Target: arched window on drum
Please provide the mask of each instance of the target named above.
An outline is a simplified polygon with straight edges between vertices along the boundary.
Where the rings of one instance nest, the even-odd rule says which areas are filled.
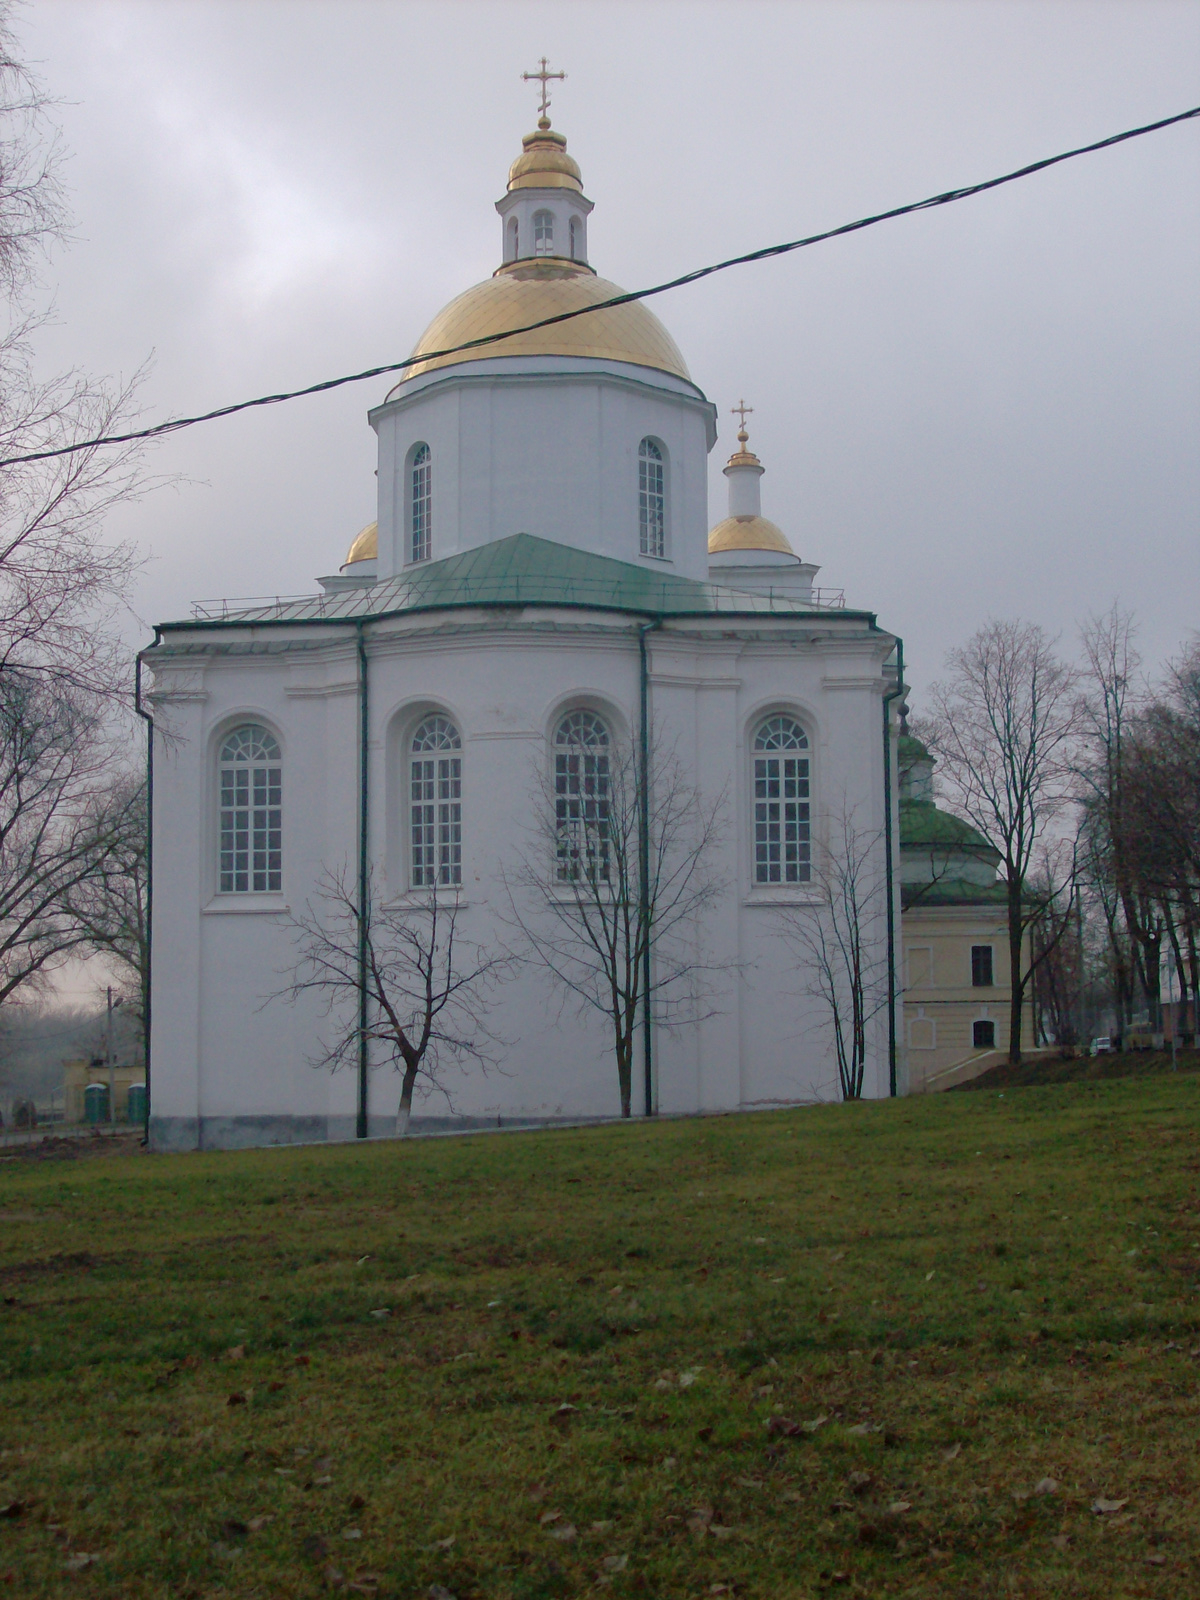
[[[540,210],[535,212],[532,219],[534,250],[534,256],[552,256],[554,252],[554,214],[548,210]]]
[[[645,438],[640,443],[638,461],[639,548],[641,555],[659,558],[665,557],[666,537],[664,451],[652,438]]]
[[[593,711],[579,708],[562,718],[556,730],[554,744],[554,773],[556,820],[556,878],[562,882],[609,882],[610,872],[609,804],[610,792],[610,735],[604,720]]]
[[[219,884],[221,893],[278,892],[282,887],[281,825],[282,821],[282,767],[279,743],[266,727],[250,722],[233,729],[222,741],[219,758]]]
[[[453,887],[462,883],[462,828],[461,805],[462,777],[461,738],[455,724],[443,714],[427,715],[415,729],[410,746],[410,802],[411,880],[413,887]]]
[[[811,810],[809,740],[804,730],[793,717],[777,713],[759,724],[753,743],[754,881],[758,884],[797,884],[811,881]]]
[[[429,560],[432,552],[432,464],[430,448],[427,443],[420,443],[412,454],[410,477],[410,558],[413,563]]]

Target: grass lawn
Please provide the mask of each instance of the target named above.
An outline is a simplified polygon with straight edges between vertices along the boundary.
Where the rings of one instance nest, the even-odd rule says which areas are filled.
[[[750,1116],[456,1139],[209,1155],[0,1161],[0,1595],[289,1599],[341,1591],[410,1600],[610,1595],[1098,1597],[1200,1595],[1196,1370],[1200,1351],[1200,1078],[1182,1073]]]

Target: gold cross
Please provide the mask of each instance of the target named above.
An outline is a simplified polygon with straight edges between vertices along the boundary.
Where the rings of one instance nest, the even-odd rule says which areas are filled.
[[[547,58],[543,57],[540,60],[540,70],[533,73],[523,72],[522,77],[524,81],[537,80],[541,82],[541,101],[539,109],[540,118],[547,121],[548,127],[548,113],[550,102],[548,88],[549,80],[564,80],[566,76],[565,72],[549,72]]]
[[[737,438],[744,443],[747,438],[745,419],[748,414],[753,414],[753,407],[746,406],[744,400],[739,400],[739,404],[731,409],[731,414],[736,414],[740,416],[741,427]]]

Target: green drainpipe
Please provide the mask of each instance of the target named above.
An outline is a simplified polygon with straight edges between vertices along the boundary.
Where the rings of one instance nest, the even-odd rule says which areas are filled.
[[[896,932],[894,883],[894,855],[892,813],[891,703],[904,694],[904,653],[903,640],[896,638],[897,676],[896,688],[887,692],[883,699],[885,831],[885,853],[888,1013],[889,1093],[892,1098],[897,1095]]]
[[[153,911],[153,814],[154,792],[154,746],[155,728],[153,716],[142,705],[142,687],[143,652],[138,652],[135,665],[135,711],[147,724],[146,777],[147,793],[147,816],[146,949],[145,958],[146,964],[143,1026],[144,1032],[144,1065],[146,1088],[145,1115],[142,1144],[149,1144],[151,1082],[152,933]],[[153,647],[159,645],[162,629],[155,627]]]
[[[368,1134],[369,1080],[367,965],[368,934],[369,858],[369,692],[368,663],[363,619],[355,621],[358,669],[359,747],[358,754],[359,792],[358,827],[358,1063],[356,1138],[365,1139]]]
[[[650,910],[649,767],[650,744],[648,655],[646,643],[647,633],[662,627],[662,618],[658,617],[639,628],[640,713],[639,854],[639,917],[643,940],[642,958],[644,1094],[644,1113],[648,1118],[654,1114],[653,1083],[653,1031],[652,1027]]]

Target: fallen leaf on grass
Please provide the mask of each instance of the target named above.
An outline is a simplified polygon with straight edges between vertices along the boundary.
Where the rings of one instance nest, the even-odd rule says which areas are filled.
[[[248,1532],[258,1532],[274,1519],[269,1515],[261,1515],[248,1520],[246,1525]]]
[[[341,1570],[332,1565],[328,1565],[324,1570],[323,1575],[329,1586],[333,1588],[339,1588],[345,1583],[345,1575]]]
[[[427,1600],[456,1600],[456,1596],[448,1589],[443,1585],[435,1583],[430,1586],[427,1592]]]
[[[347,1528],[342,1531],[342,1538],[349,1540],[359,1540],[363,1537],[361,1529],[356,1528]]]
[[[713,1515],[711,1508],[698,1508],[688,1516],[686,1524],[688,1530],[695,1539],[703,1539],[707,1534]]]
[[[1091,1508],[1094,1513],[1100,1515],[1117,1513],[1130,1502],[1126,1498],[1112,1500],[1101,1497],[1093,1501]]]
[[[391,1316],[391,1307],[382,1307],[370,1310],[370,1315],[377,1319],[385,1319]]]
[[[246,1354],[244,1345],[237,1345],[226,1350],[225,1354],[225,1358],[230,1361],[238,1361],[244,1359]]]
[[[905,1500],[898,1500],[888,1505],[888,1513],[898,1515],[911,1510],[911,1503]]]
[[[942,1451],[942,1459],[947,1462],[955,1460],[961,1452],[962,1448],[961,1443],[955,1443]]]
[[[1034,1487],[1034,1493],[1037,1495],[1052,1495],[1057,1492],[1058,1486],[1057,1481],[1050,1477],[1042,1477]]]
[[[935,1269],[927,1273],[925,1277],[925,1281],[928,1282],[935,1276]]]
[[[865,1436],[871,1433],[882,1431],[882,1424],[873,1424],[864,1422],[857,1425],[851,1426],[846,1430],[848,1434],[856,1436]]]
[[[1165,1555],[1160,1552],[1150,1552],[1145,1555],[1143,1559],[1146,1564],[1159,1566],[1165,1564],[1166,1560]]]
[[[447,1551],[451,1549],[455,1542],[457,1536],[451,1535],[446,1538],[432,1543],[424,1547],[426,1550],[442,1550]]]
[[[554,1509],[544,1512],[539,1518],[539,1524],[544,1527],[562,1519],[563,1514],[560,1510]]]
[[[565,1523],[559,1526],[552,1527],[547,1530],[550,1537],[563,1542],[573,1542],[577,1536],[577,1529],[571,1523]]]
[[[608,1556],[603,1559],[603,1568],[610,1573],[624,1571],[628,1564],[629,1556],[625,1554]]]
[[[100,1558],[97,1554],[91,1554],[79,1552],[73,1554],[66,1559],[63,1566],[68,1570],[80,1571],[98,1562]]]
[[[1065,1551],[1069,1548],[1071,1541],[1071,1536],[1066,1534],[1060,1534],[1051,1538],[1050,1542],[1053,1546],[1061,1551]]]
[[[697,1380],[699,1375],[699,1371],[688,1371],[680,1374],[678,1381],[680,1388],[687,1388],[693,1385]]]
[[[558,1406],[552,1414],[553,1420],[565,1420],[578,1411],[578,1407],[569,1403],[564,1402]]]
[[[595,1521],[590,1524],[589,1532],[593,1533],[600,1534],[610,1532],[614,1524],[611,1520],[606,1521]]]
[[[711,1523],[708,1528],[709,1534],[721,1540],[731,1538],[736,1530],[727,1526],[715,1523]]]
[[[858,1470],[851,1473],[848,1480],[850,1486],[854,1493],[863,1494],[871,1487],[874,1482],[873,1476],[870,1472]]]

